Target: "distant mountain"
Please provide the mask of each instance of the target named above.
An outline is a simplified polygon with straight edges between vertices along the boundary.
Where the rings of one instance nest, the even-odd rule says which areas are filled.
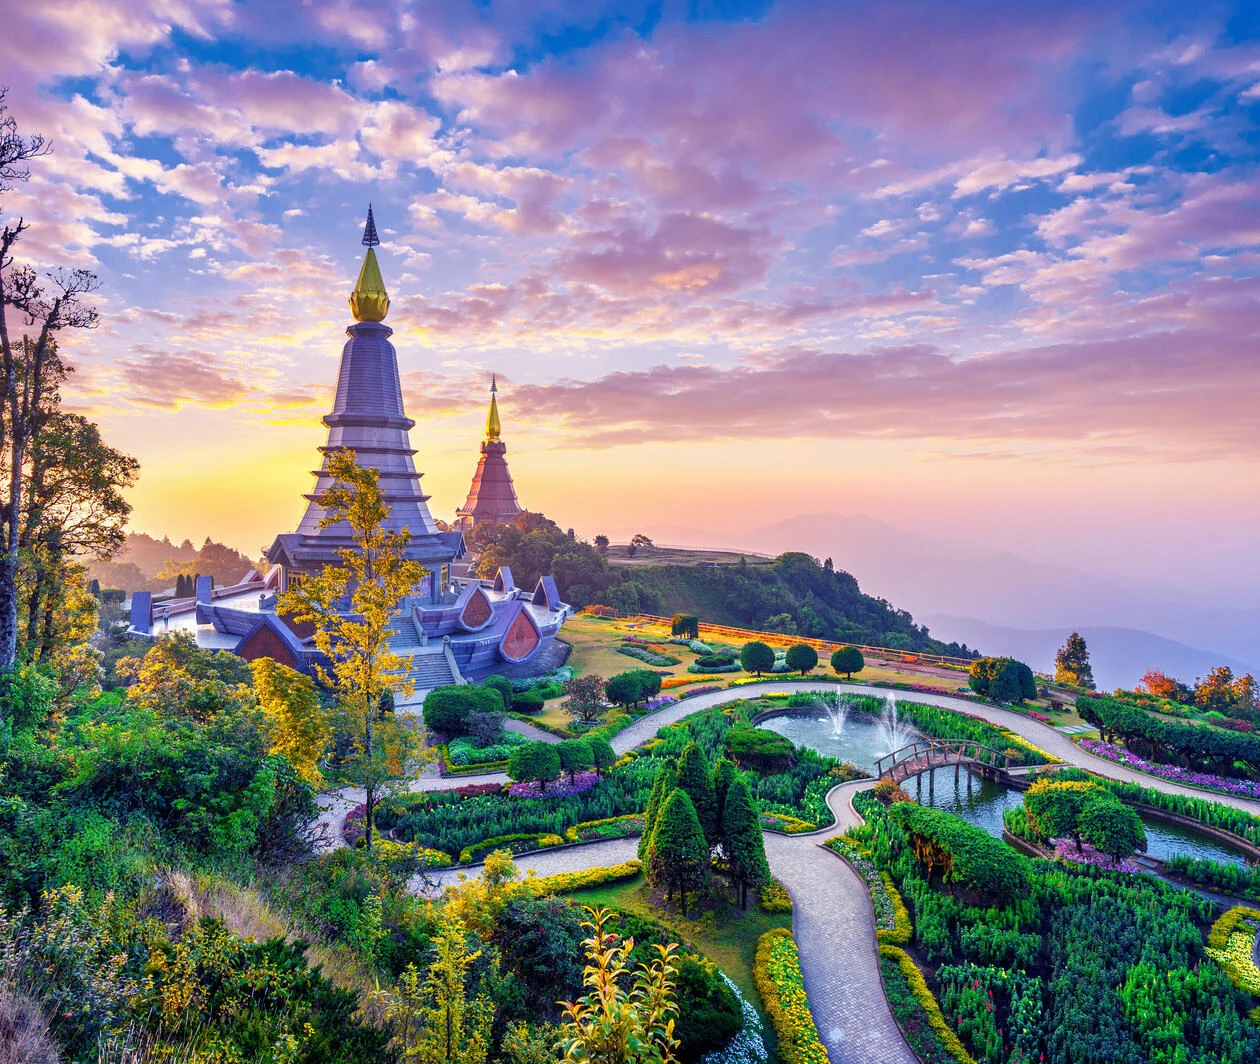
[[[885,598],[921,617],[934,615],[979,618],[996,627],[1023,630],[1102,628],[1133,629],[1190,647],[1203,647],[1221,662],[1230,657],[1260,672],[1260,610],[1218,607],[1176,587],[1153,580],[1144,584],[1114,581],[1071,567],[1033,562],[1010,553],[996,553],[951,539],[905,532],[865,515],[816,514],[795,516],[770,526],[712,536],[693,528],[671,527],[641,529],[661,543],[776,553],[789,550],[806,551],[820,558],[832,557],[835,567],[854,574],[864,592]]]
[[[1243,662],[1143,631],[1125,628],[1087,626],[1078,629],[1088,645],[1096,683],[1102,691],[1122,687],[1130,690],[1147,669],[1156,668],[1189,683],[1206,674],[1215,665],[1227,665],[1240,675],[1252,668]],[[1023,660],[1039,671],[1053,673],[1055,653],[1070,632],[1069,628],[1023,630],[992,625],[973,618],[935,615],[923,618],[937,639],[956,640],[982,648],[986,654],[1010,656]]]

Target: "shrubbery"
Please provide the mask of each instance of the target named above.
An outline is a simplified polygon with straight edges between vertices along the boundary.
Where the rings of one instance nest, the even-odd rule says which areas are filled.
[[[1028,665],[1011,658],[997,658],[983,657],[974,660],[970,668],[969,685],[976,693],[999,702],[1018,703],[1037,697],[1036,678]]]
[[[468,684],[438,687],[427,693],[423,705],[423,718],[426,726],[451,738],[468,734],[472,715],[480,713],[502,713],[505,708],[502,695],[492,687]]]

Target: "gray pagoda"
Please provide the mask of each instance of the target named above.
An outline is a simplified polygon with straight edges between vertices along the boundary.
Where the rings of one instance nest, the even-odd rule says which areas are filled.
[[[468,527],[478,524],[504,522],[524,511],[517,499],[512,478],[505,457],[506,445],[501,439],[501,426],[497,403],[497,380],[492,374],[490,407],[487,420],[485,439],[481,445],[481,456],[471,484],[467,499],[457,513],[460,522]]]

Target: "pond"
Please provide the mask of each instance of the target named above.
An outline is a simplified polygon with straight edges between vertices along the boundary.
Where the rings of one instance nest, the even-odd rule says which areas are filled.
[[[769,719],[759,726],[788,737],[794,743],[873,771],[876,760],[913,739],[903,731],[890,735],[887,711],[882,719],[859,711],[849,714],[838,729],[831,718],[820,709]],[[1023,803],[1019,790],[961,771],[956,785],[954,769],[949,766],[907,781],[903,786],[919,802],[957,815],[1001,838],[1004,812]],[[1142,814],[1150,856],[1162,859],[1178,854],[1243,865],[1246,859],[1242,852],[1197,831]]]

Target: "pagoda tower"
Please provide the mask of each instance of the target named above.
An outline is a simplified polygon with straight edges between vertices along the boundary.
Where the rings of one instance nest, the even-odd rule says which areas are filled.
[[[396,350],[388,340],[393,331],[383,323],[390,303],[374,250],[379,241],[370,205],[362,241],[367,250],[349,303],[355,322],[345,330],[349,338],[342,351],[333,410],[322,419],[329,431],[312,493],[306,494],[307,509],[295,533],[278,536],[266,556],[281,567],[286,588],[291,576],[315,572],[338,560],[337,551],[353,546],[351,531],[344,520],[321,528],[325,512],[316,500],[334,481],[327,471],[329,455],[340,450],[353,450],[359,464],[378,471],[383,495],[391,510],[387,523],[389,530],[411,532],[406,556],[422,563],[435,573],[461,552],[459,534],[440,533],[431,515],[413,461],[409,432],[415,424],[404,412]]]
[[[497,403],[497,381],[492,373],[490,405],[487,419],[485,440],[481,445],[481,455],[466,501],[457,512],[457,517],[468,526],[483,523],[500,523],[524,512],[517,499],[511,475],[505,457],[506,445],[500,438],[501,426]]]

